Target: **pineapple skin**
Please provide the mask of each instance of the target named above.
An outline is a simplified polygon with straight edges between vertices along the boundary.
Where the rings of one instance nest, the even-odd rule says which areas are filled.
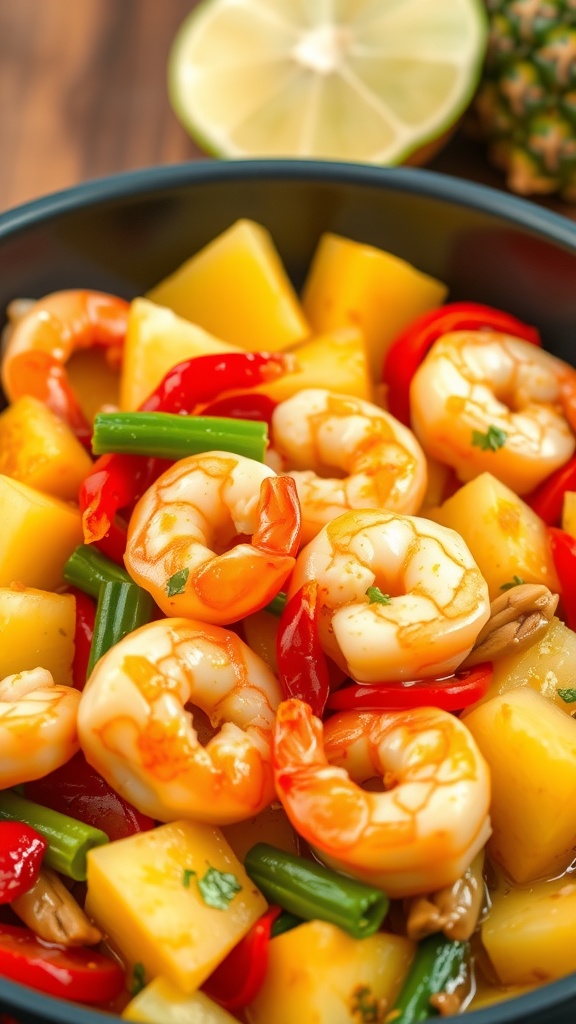
[[[576,0],[485,0],[490,20],[489,45],[482,79],[473,107],[479,134],[487,142],[489,159],[505,173],[507,186],[513,191],[524,196],[558,193],[565,201],[576,202]]]

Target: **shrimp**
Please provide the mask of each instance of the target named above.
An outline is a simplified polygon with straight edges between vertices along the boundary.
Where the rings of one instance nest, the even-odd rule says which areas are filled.
[[[231,823],[256,815],[275,798],[271,751],[276,709],[282,697],[276,677],[236,634],[217,626],[177,617],[155,621],[132,632],[109,650],[96,665],[81,696],[78,720],[80,744],[88,761],[120,795],[142,812],[164,822],[186,817],[221,825]],[[202,747],[190,712],[184,708],[190,702],[207,716],[213,729],[223,727]]]
[[[221,451],[214,451],[181,459],[157,479],[139,501],[130,520],[125,558],[126,567],[136,582],[149,592],[166,615],[180,615],[218,624],[229,624],[263,607],[278,593],[294,567],[300,528],[299,509],[293,482],[286,478],[278,478],[271,469],[251,459]],[[251,534],[250,544],[242,539]]]
[[[488,767],[465,725],[456,717],[440,709],[423,707],[395,712],[343,712],[330,718],[323,727],[306,703],[293,699],[283,702],[278,709],[273,758],[277,793],[293,826],[327,864],[385,890],[391,897],[402,898],[441,889],[460,878],[490,837],[490,779]],[[378,776],[383,780],[384,792],[365,791],[359,783]]]
[[[375,684],[381,681],[405,681],[452,673],[468,654],[490,614],[488,587],[462,538],[456,532],[420,517],[399,516],[383,511],[369,509],[348,512],[329,523],[299,555],[288,592],[289,599],[307,580],[314,579],[318,584],[319,625],[320,643],[327,654],[356,681]]]
[[[570,395],[576,396],[576,370],[534,345],[505,334],[485,330],[451,332],[435,342],[413,378],[410,393],[411,417],[413,428],[427,454],[451,466],[461,481],[467,481],[487,470],[520,495],[528,493],[571,457],[576,447],[575,424],[570,425]]]
[[[39,667],[7,676],[0,681],[0,790],[42,777],[64,764],[78,751],[77,714],[81,693],[70,686],[57,684],[48,670]]]
[[[403,514],[412,514],[418,511],[425,493],[427,481],[426,459],[420,445],[410,430],[378,406],[351,396],[337,395],[322,389],[307,389],[280,403],[273,412],[272,431],[274,451],[280,456],[284,469],[295,480],[302,511],[302,544],[311,540],[325,524],[346,511],[356,508],[381,508]]]
[[[117,360],[126,335],[129,305],[125,300],[105,293],[85,290],[69,290],[52,293],[24,308],[22,315],[17,312],[9,329],[1,371],[3,390],[11,403],[24,395],[32,395],[45,403],[54,413],[67,422],[82,440],[88,439],[92,432],[68,380],[65,365],[76,351],[94,346],[106,347],[110,360]]]

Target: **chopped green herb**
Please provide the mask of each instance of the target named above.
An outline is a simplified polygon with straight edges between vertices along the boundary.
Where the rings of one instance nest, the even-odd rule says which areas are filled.
[[[146,981],[144,965],[139,962],[134,964],[130,986],[130,993],[132,997],[136,996],[146,985]]]
[[[561,699],[566,703],[576,703],[576,689],[572,688],[562,689],[558,688],[557,692]]]
[[[264,610],[276,616],[280,617],[286,604],[287,596],[285,592],[281,591],[266,605]]]
[[[196,872],[191,869],[183,869],[182,883],[184,887],[189,888],[190,886],[190,881],[191,877],[195,876]]]
[[[226,910],[233,897],[243,888],[233,873],[222,872],[210,866],[204,876],[198,879],[198,885],[202,898],[206,905],[217,909]]]
[[[360,1024],[381,1024],[383,1018],[382,1014],[383,1008],[381,1001],[377,999],[371,989],[365,985],[358,985],[352,994],[353,1000],[351,1010],[353,1019]]]
[[[506,432],[497,427],[490,425],[486,433],[476,430],[472,430],[472,445],[480,448],[485,451],[496,451],[504,445],[507,438]]]
[[[519,585],[523,585],[526,581],[524,579],[516,575],[514,575],[511,582],[507,582],[501,585],[500,589],[504,591],[511,589]]]
[[[365,591],[370,603],[377,603],[387,605],[391,603],[391,596],[383,593],[377,586],[371,586]]]
[[[169,597],[184,593],[186,583],[189,575],[189,568],[185,568],[178,571],[170,577],[166,586],[166,592]]]

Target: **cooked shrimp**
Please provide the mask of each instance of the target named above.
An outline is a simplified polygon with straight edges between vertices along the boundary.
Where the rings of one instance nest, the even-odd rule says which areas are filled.
[[[489,770],[470,733],[458,718],[438,708],[419,708],[395,712],[344,712],[330,718],[324,725],[312,715],[309,705],[295,699],[283,702],[278,709],[274,746],[274,765],[277,793],[294,827],[327,864],[380,887],[394,898],[430,892],[451,884],[461,877],[490,835],[489,809],[490,797]],[[383,779],[384,792],[365,791],[359,783],[375,777]]]
[[[16,314],[9,330],[1,372],[3,389],[11,402],[24,395],[31,395],[43,401],[52,411],[70,424],[84,440],[91,432],[68,380],[65,365],[76,351],[94,346],[107,347],[110,359],[117,360],[126,334],[129,304],[122,299],[105,293],[83,290],[69,290],[52,293],[35,302],[20,315]]]
[[[166,615],[182,615],[218,624],[229,624],[263,607],[279,592],[294,566],[300,527],[299,509],[293,481],[278,477],[271,469],[253,460],[225,452],[215,451],[182,459],[160,476],[139,501],[130,520],[125,558],[126,567],[136,582],[149,592]]]
[[[56,684],[50,672],[41,667],[6,676],[0,683],[0,790],[42,777],[67,762],[79,749],[76,723],[80,692],[67,685]]]
[[[318,582],[320,641],[326,653],[356,681],[367,682],[412,680],[451,673],[464,660],[491,611],[487,585],[462,538],[456,532],[419,517],[399,516],[379,510],[359,510],[346,513],[322,529],[299,555],[289,588],[289,598],[310,578]]]
[[[427,453],[454,468],[461,481],[467,481],[487,470],[520,495],[528,493],[571,457],[576,447],[576,438],[569,422],[569,395],[576,395],[576,370],[534,345],[507,335],[486,331],[457,331],[445,335],[434,344],[414,376],[410,392],[411,417],[414,430]]]
[[[78,724],[81,745],[87,759],[116,791],[141,811],[163,822],[185,817],[225,825],[257,814],[274,799],[271,749],[276,709],[282,697],[275,676],[235,633],[216,626],[180,618],[157,620],[127,635],[100,659],[81,694]],[[190,712],[185,709],[189,702],[207,716],[213,729],[223,727],[202,747]]]
[[[283,461],[283,468],[295,480],[302,511],[302,542],[306,543],[316,535],[321,527],[346,511],[356,508],[381,508],[403,514],[412,514],[418,511],[426,489],[427,477],[426,461],[423,451],[411,431],[379,407],[356,397],[337,395],[322,389],[307,389],[280,403],[274,411],[272,419],[273,447]]]

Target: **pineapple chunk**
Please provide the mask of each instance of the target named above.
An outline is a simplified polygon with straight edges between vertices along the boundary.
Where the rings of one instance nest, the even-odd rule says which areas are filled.
[[[362,939],[354,939],[332,924],[314,919],[274,938],[270,944],[267,974],[260,992],[245,1010],[249,1024],[293,1024],[298,1021],[320,1024],[356,1024],[360,1020],[382,1020],[382,1005],[390,1010],[406,976],[414,953],[414,944],[404,937],[380,932]]]
[[[574,665],[576,665],[576,633],[557,618],[553,618],[544,633],[537,636],[534,642],[528,648],[518,651],[513,651],[495,660],[493,664],[493,677],[487,693],[478,704],[482,703],[519,686],[527,686],[539,692],[570,715],[574,710],[574,701],[564,699],[558,691],[569,691],[565,696],[576,697]]]
[[[220,354],[239,350],[234,346],[222,342],[201,328],[189,322],[168,309],[142,298],[138,298],[131,303],[128,321],[120,388],[120,405],[123,410],[136,410],[161,381],[167,372],[179,362],[201,355]]]
[[[327,387],[334,392],[355,396],[373,402],[374,392],[371,380],[367,350],[362,332],[356,327],[348,327],[315,337],[290,350],[298,360],[298,369],[293,373],[286,374],[266,384],[259,385],[255,390],[265,393],[276,401],[283,401],[305,388]]]
[[[151,290],[147,297],[206,329],[226,341],[251,351],[276,351],[297,343],[311,333],[297,296],[268,231],[251,220],[243,219],[238,221],[193,256],[171,275]]]
[[[0,472],[43,492],[65,500],[76,500],[80,485],[87,474],[91,471],[93,463],[88,453],[67,424],[58,417],[44,404],[32,396],[22,396],[0,414]]]
[[[106,406],[118,407],[119,403],[120,377],[120,365],[110,358],[111,353],[110,349],[97,347],[76,350],[65,366],[69,382],[87,419],[92,422],[96,414]]]
[[[250,880],[220,831],[213,826],[187,821],[176,821],[91,850],[88,855],[87,897],[86,910],[130,964],[142,963],[147,979],[162,975],[188,995],[199,987],[266,909],[266,901]],[[241,887],[220,909],[205,902],[198,883],[207,877],[207,872],[225,873]]]
[[[74,655],[75,611],[75,597],[71,594],[57,594],[31,588],[25,589],[0,588],[0,678],[26,670],[41,667],[49,670],[57,684],[70,684],[72,680],[72,663]]]
[[[568,491],[564,493],[562,515],[562,529],[576,539],[576,491]]]
[[[574,941],[574,923],[576,919],[576,883],[568,875],[551,881],[536,882],[524,889],[517,889],[507,886],[491,894],[491,910],[481,927],[482,943],[502,984],[520,986],[546,982],[563,977],[576,970],[576,945]]]
[[[164,978],[158,977],[143,989],[125,1008],[122,1014],[123,1020],[146,1022],[146,1024],[238,1024],[238,1020],[200,991],[187,995],[183,993]]]
[[[492,779],[491,817],[493,833],[488,845],[489,854],[502,866],[509,877],[520,884],[562,873],[573,861],[576,842],[576,820],[569,810],[576,805],[576,721],[530,687],[519,687],[476,707],[462,716],[490,768]]]
[[[321,333],[349,325],[359,326],[364,334],[370,358],[372,376],[375,381],[381,380],[384,356],[391,343],[408,324],[422,313],[442,304],[447,294],[447,286],[415,268],[403,259],[375,247],[327,232],[320,238],[303,290],[302,305],[314,332]]]
[[[2,529],[0,533],[0,587],[9,587],[15,582],[43,590],[56,590],[62,583],[62,573],[65,562],[83,539],[81,520],[78,508],[30,487],[7,476],[0,476],[0,507],[2,511]]]
[[[464,539],[488,585],[491,601],[502,593],[502,587],[516,576],[528,583],[540,583],[548,586],[551,591],[558,592],[559,586],[550,551],[545,524],[519,496],[489,473],[483,473],[461,487],[439,507],[426,512],[427,517],[458,532]]]

